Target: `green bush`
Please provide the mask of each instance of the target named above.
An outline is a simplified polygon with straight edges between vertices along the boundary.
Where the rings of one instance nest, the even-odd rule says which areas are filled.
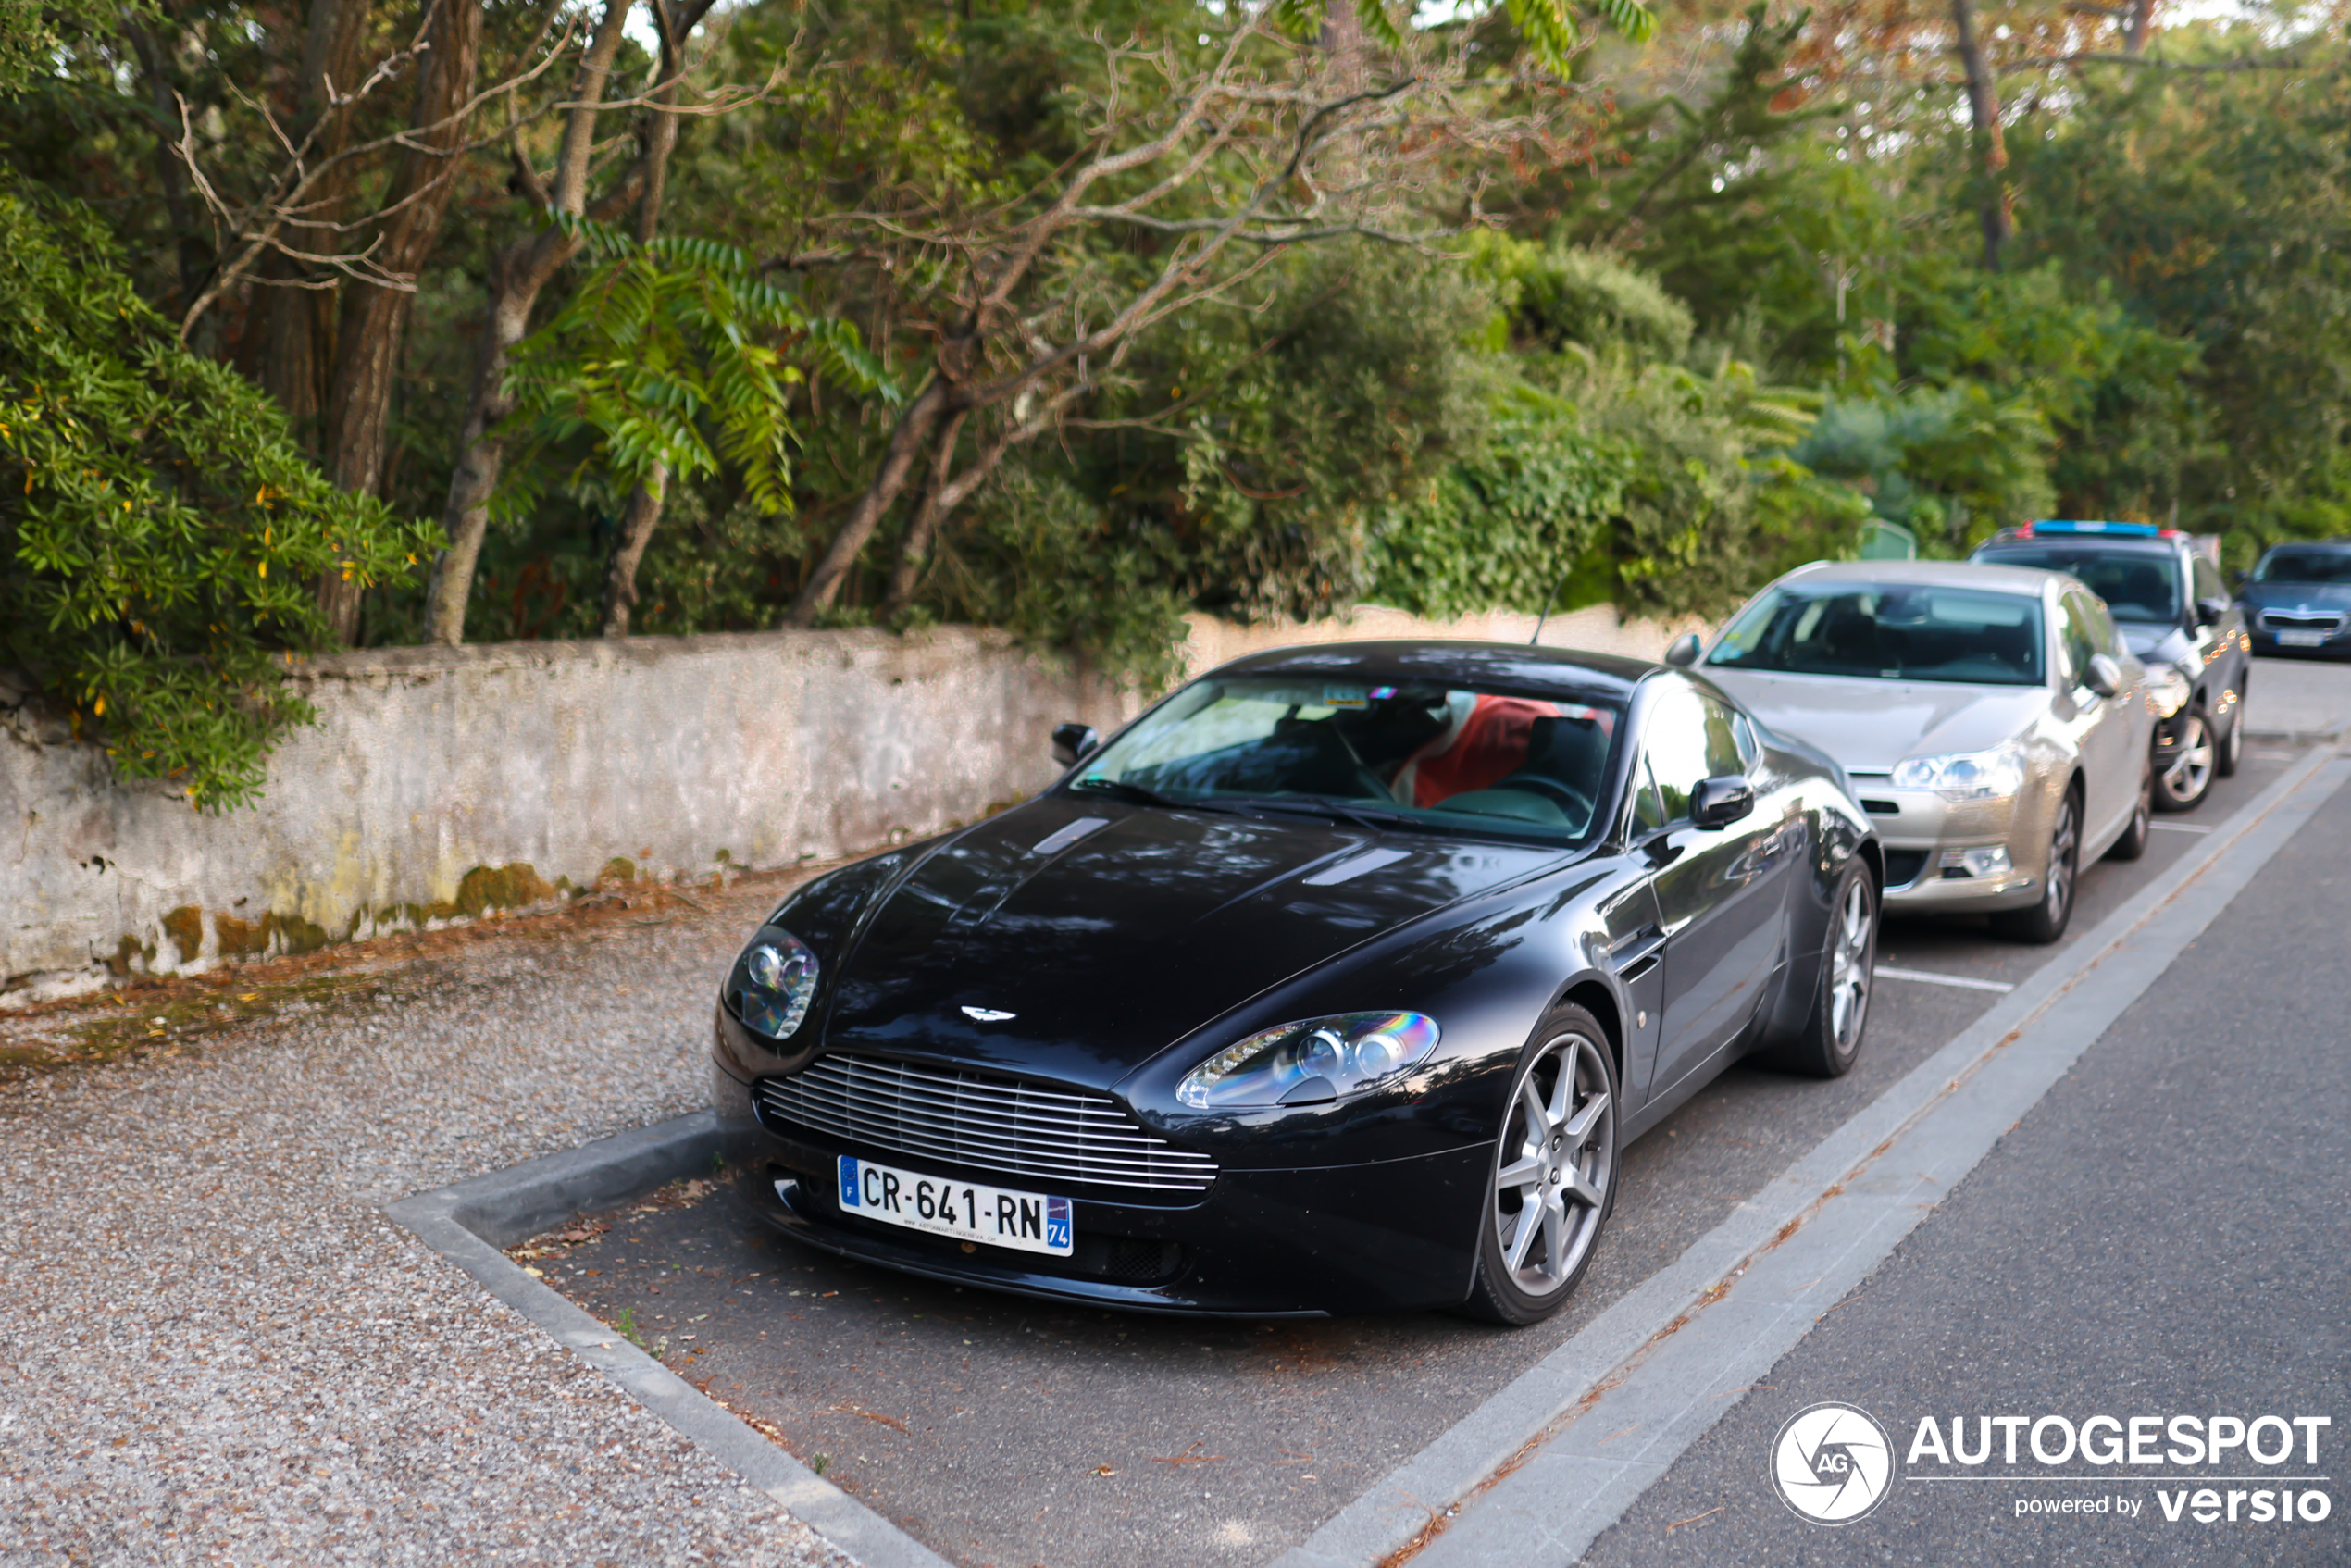
[[[255,795],[271,745],[311,710],[282,683],[287,664],[330,641],[314,596],[317,579],[332,572],[370,583],[404,581],[437,541],[437,530],[399,522],[378,502],[340,492],[294,449],[279,408],[228,367],[185,351],[165,320],[136,296],[103,229],[89,212],[0,174],[0,632],[7,657],[70,712],[77,731],[102,742],[120,778],[169,779],[202,807],[229,808]]]

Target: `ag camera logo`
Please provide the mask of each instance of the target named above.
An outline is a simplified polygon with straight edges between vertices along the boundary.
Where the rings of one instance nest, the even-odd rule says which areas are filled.
[[[1780,1430],[1772,1448],[1773,1478],[1779,1496],[1791,1511],[1810,1522],[1833,1526],[1853,1523],[1873,1511],[1890,1489],[1893,1474],[1892,1446],[1884,1428],[1867,1411],[1835,1401],[1812,1405],[1792,1416]]]

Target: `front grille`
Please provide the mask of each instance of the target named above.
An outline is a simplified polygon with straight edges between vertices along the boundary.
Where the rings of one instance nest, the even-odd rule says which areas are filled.
[[[1928,852],[1914,850],[1886,850],[1885,853],[1885,883],[1888,890],[1903,888],[1917,880],[1924,868],[1928,858]]]
[[[2332,632],[2343,627],[2345,616],[2336,612],[2286,612],[2265,610],[2260,615],[2260,627],[2267,630],[2314,630]]]
[[[1215,1164],[1205,1155],[1176,1149],[1145,1131],[1108,1096],[970,1072],[844,1054],[825,1056],[796,1076],[762,1079],[754,1095],[762,1119],[912,1156],[1048,1182],[1179,1193],[1204,1192],[1218,1175]]]

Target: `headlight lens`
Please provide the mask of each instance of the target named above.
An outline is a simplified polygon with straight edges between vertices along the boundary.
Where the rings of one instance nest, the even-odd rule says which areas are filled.
[[[1933,790],[1947,801],[1962,802],[2010,797],[2021,791],[2027,776],[2023,746],[2012,741],[1989,751],[1905,759],[1895,767],[1890,778],[1895,788]]]
[[[1438,1042],[1440,1031],[1435,1019],[1414,1013],[1360,1013],[1316,1018],[1263,1030],[1217,1052],[1184,1078],[1176,1096],[1188,1107],[1202,1110],[1321,1102],[1348,1096],[1394,1077],[1426,1059]]]
[[[804,1019],[817,984],[819,966],[815,953],[790,933],[771,927],[763,930],[739,962],[733,991],[737,1013],[746,1027],[773,1039],[781,1039],[793,1034]]]

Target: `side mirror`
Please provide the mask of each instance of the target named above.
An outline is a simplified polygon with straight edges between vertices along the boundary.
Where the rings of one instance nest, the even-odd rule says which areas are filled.
[[[1664,654],[1664,663],[1674,667],[1687,667],[1695,664],[1703,650],[1703,644],[1698,633],[1686,633],[1669,646]]]
[[[2227,598],[2213,596],[2197,599],[2196,608],[2198,626],[2208,626],[2218,624],[2227,613],[2231,603]]]
[[[1702,829],[1719,829],[1741,819],[1754,811],[1755,800],[1753,786],[1745,777],[1726,776],[1704,779],[1692,792],[1690,809],[1693,825]]]
[[[2100,653],[2093,655],[2084,673],[2084,684],[2101,698],[2114,698],[2122,691],[2123,679],[2121,666],[2108,655]]]
[[[1051,754],[1057,763],[1065,767],[1072,767],[1101,747],[1101,738],[1093,727],[1078,722],[1067,722],[1056,726],[1051,733]]]

